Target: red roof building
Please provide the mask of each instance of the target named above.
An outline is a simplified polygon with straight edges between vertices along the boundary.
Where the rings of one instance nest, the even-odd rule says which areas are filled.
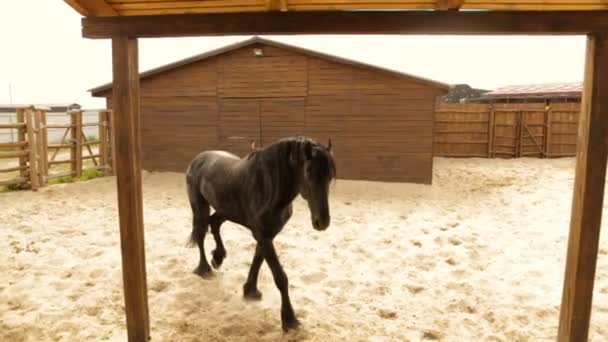
[[[570,82],[566,83],[550,83],[540,84],[518,85],[511,85],[498,88],[497,89],[483,94],[479,97],[471,100],[469,102],[499,103],[520,102],[580,102],[583,87],[581,82]]]

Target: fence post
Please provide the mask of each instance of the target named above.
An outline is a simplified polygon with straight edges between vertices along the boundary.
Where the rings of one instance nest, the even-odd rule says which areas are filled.
[[[522,156],[523,143],[523,139],[524,117],[523,112],[520,108],[517,113],[517,142],[518,140],[516,147],[516,157],[519,158]]]
[[[495,113],[493,104],[489,104],[489,113],[488,134],[488,158],[493,158],[494,156],[494,139],[495,117]]]
[[[107,115],[106,111],[103,110],[99,112],[99,145],[100,165],[103,169],[106,174],[109,168],[108,161],[107,129],[108,122]]]
[[[17,108],[16,113],[17,123],[25,125],[18,128],[17,135],[18,142],[25,143],[27,142],[26,135],[26,129],[27,129],[25,117],[25,108]],[[26,179],[29,177],[27,167],[27,163],[28,157],[24,155],[19,157],[20,177]],[[25,151],[28,148],[27,143],[21,147],[21,151]]]
[[[45,185],[48,181],[49,168],[48,163],[48,137],[47,118],[47,114],[48,108],[39,108],[41,130],[40,134],[43,148],[41,152],[41,159],[43,167],[45,180],[44,183]]]
[[[29,178],[32,190],[35,191],[40,187],[39,179],[38,160],[37,145],[35,130],[35,114],[33,106],[25,109],[25,114],[27,137],[29,152]]]
[[[110,160],[110,170],[109,175],[113,175],[116,169],[116,160],[115,151],[116,151],[114,134],[115,136],[115,124],[114,117],[115,113],[112,109],[107,111],[108,119],[108,123],[109,123],[107,132],[108,134],[108,140],[109,154],[108,156]]]
[[[551,130],[552,122],[552,107],[550,103],[546,108],[546,128],[545,147],[545,151],[546,149],[545,156],[548,158],[552,157],[551,156],[551,142],[552,128]]]
[[[80,178],[82,174],[82,111],[78,110],[71,110],[69,113],[71,117],[71,142],[72,146],[70,156],[71,154],[71,172],[72,176]]]
[[[44,161],[45,155],[44,151],[45,149],[42,129],[41,118],[41,112],[37,107],[32,107],[32,113],[34,125],[34,130],[36,142],[36,149],[37,153],[36,155],[38,175],[39,182],[39,186],[42,187],[46,184],[46,180],[47,176],[45,172],[45,165]]]

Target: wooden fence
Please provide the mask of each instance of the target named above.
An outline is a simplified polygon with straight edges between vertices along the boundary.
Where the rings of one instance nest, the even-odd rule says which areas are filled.
[[[99,111],[99,122],[87,123],[82,122],[82,110],[75,110],[67,113],[70,117],[70,124],[64,125],[51,125],[46,123],[46,116],[48,108],[43,107],[31,106],[17,109],[17,122],[9,124],[0,124],[0,129],[16,129],[18,140],[13,142],[0,143],[0,150],[6,150],[6,152],[0,152],[0,160],[9,159],[18,159],[18,165],[9,167],[0,168],[0,174],[9,174],[9,179],[0,178],[0,186],[17,185],[22,188],[28,188],[35,190],[47,184],[50,179],[68,176],[80,177],[83,171],[91,169],[104,170],[106,174],[112,174],[114,169],[112,125],[113,127],[113,115],[111,111]],[[61,129],[65,131],[60,142],[56,144],[49,144],[48,137],[48,129]],[[87,126],[99,126],[99,136],[97,140],[89,140],[82,129]],[[61,154],[61,149],[69,151],[69,159],[57,159]],[[70,164],[69,170],[61,172],[57,170],[61,164]],[[93,167],[83,168],[83,160],[92,160]],[[98,146],[99,153],[94,153],[92,146]]]
[[[500,157],[504,158],[523,157],[553,157],[574,156],[576,152],[576,145],[578,129],[578,120],[580,113],[580,103],[563,103],[547,105],[543,104],[460,104],[442,103],[437,105],[435,112],[434,141],[434,155],[450,157],[485,157],[489,158]]]

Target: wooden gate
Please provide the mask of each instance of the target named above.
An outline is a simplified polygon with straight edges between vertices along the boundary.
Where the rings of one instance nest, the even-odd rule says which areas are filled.
[[[491,135],[490,148],[491,157],[546,157],[546,147],[547,128],[545,124],[550,114],[546,109],[544,105],[537,106],[527,106],[525,111],[518,108],[499,106],[491,109],[490,116]]]
[[[537,103],[517,104],[461,104],[443,103],[438,105],[435,110],[434,135],[434,152],[435,156],[458,157],[497,157],[501,158],[524,157],[554,157],[573,156],[576,151],[576,141],[578,130],[578,118],[580,114],[580,103],[554,103],[549,106]]]

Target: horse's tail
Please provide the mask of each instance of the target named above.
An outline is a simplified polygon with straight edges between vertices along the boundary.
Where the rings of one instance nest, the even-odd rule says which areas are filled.
[[[187,170],[186,175],[186,181],[187,191],[193,215],[193,219],[200,219],[202,215],[206,215],[200,211],[207,205],[206,200],[200,192],[199,187],[199,182],[197,178],[192,175],[192,165],[190,165]],[[187,247],[194,247],[197,243],[201,236],[204,236],[208,227],[207,225],[203,225],[202,229],[194,229],[194,225],[190,235],[187,243]]]

